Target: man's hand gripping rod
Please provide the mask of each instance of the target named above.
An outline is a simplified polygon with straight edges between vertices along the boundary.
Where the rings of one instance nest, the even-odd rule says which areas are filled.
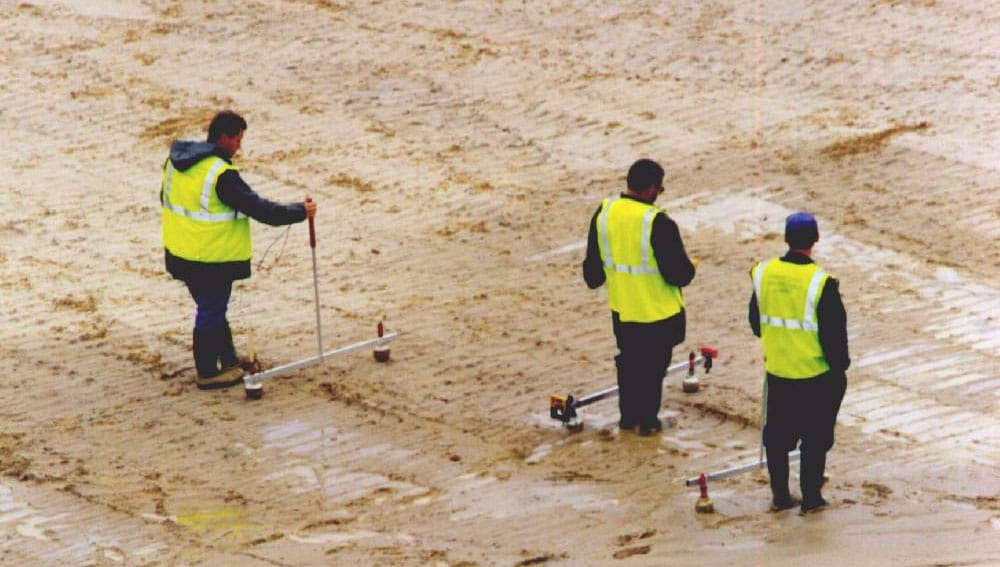
[[[614,386],[597,392],[577,398],[572,395],[566,395],[554,394],[550,395],[550,417],[561,422],[572,431],[579,431],[583,425],[577,413],[576,409],[610,397],[618,395],[618,387]],[[700,355],[695,355],[694,351],[690,351],[689,360],[685,362],[680,362],[671,366],[667,370],[667,374],[687,367],[689,376],[694,376],[695,365],[702,363],[706,373],[710,372],[714,359],[718,357],[718,350],[712,347],[702,346],[700,350]]]
[[[308,219],[309,235],[312,259],[312,266],[314,286],[315,313],[316,317],[317,337],[317,341],[319,362],[322,362],[323,356],[323,347],[320,312],[320,306],[318,292],[317,262],[316,257],[316,240],[314,222],[314,218],[310,216]],[[312,203],[311,197],[306,196],[306,203]]]

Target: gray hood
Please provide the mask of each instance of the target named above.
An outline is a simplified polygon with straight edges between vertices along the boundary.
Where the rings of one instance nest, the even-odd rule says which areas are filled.
[[[216,148],[215,144],[205,142],[179,140],[172,142],[169,158],[177,170],[184,171],[188,169],[209,155],[216,155]]]

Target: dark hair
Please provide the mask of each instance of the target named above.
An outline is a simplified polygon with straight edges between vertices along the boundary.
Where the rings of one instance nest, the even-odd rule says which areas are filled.
[[[627,175],[627,188],[640,192],[645,190],[650,186],[662,186],[664,171],[662,167],[655,161],[648,159],[640,159],[633,164],[630,168]]]
[[[228,110],[224,110],[217,113],[213,118],[208,128],[208,136],[207,141],[210,143],[216,143],[221,135],[234,136],[247,129],[247,124],[243,117],[232,111]]]
[[[804,230],[786,234],[785,240],[788,244],[790,249],[803,250],[811,248],[815,244],[818,239],[816,231]]]

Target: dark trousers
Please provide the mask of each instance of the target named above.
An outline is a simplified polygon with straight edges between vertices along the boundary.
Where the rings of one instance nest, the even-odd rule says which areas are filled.
[[[630,428],[636,426],[651,428],[657,423],[657,416],[662,402],[662,384],[671,360],[673,346],[678,343],[678,317],[673,317],[665,320],[649,323],[621,322],[617,313],[612,313],[613,328],[619,353],[615,358],[619,391],[619,405],[622,428]]]
[[[218,281],[189,281],[185,282],[189,291],[197,306],[193,335],[192,347],[196,369],[199,375],[204,378],[218,375],[220,362],[223,369],[231,367],[238,363],[231,332],[226,315],[232,290],[232,281],[225,279]]]
[[[846,375],[842,372],[829,372],[813,378],[797,380],[781,378],[767,374],[767,397],[766,422],[763,437],[767,453],[768,467],[772,492],[775,498],[785,498],[788,494],[788,453],[801,441],[800,449],[801,453],[800,487],[804,502],[813,503],[820,499],[827,452],[834,445],[834,432],[836,420],[846,389]]]
[[[194,328],[199,331],[208,331],[215,330],[228,325],[227,316],[228,305],[232,292],[232,280],[222,280],[220,281],[189,281],[185,282],[189,291],[197,306]]]

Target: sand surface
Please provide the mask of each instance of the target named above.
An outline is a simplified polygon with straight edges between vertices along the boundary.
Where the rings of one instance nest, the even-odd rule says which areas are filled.
[[[388,565],[419,566],[736,565],[1000,565],[1000,65],[1000,12],[992,2],[919,0],[853,2],[372,1],[0,0],[0,565]],[[220,108],[235,108],[250,121],[237,164],[254,189],[275,200],[317,199],[319,293],[325,349],[373,338],[378,320],[400,335],[384,365],[362,350],[268,381],[262,401],[246,401],[243,390],[197,391],[190,351],[193,305],[184,287],[164,274],[157,195],[162,164],[171,139],[202,138],[209,118]],[[812,516],[768,513],[767,478],[758,471],[709,485],[716,513],[695,514],[696,493],[683,479],[757,460],[762,356],[745,320],[752,263],[782,253],[782,218],[798,208],[814,211],[822,224],[816,259],[842,281],[854,362],[829,467],[831,510]],[[688,342],[674,350],[675,362],[705,343],[723,354],[697,394],[682,394],[679,374],[668,378],[661,416],[673,425],[650,439],[618,432],[616,402],[603,401],[582,410],[586,428],[572,435],[547,416],[549,393],[590,393],[612,385],[614,346],[604,291],[587,291],[579,272],[588,221],[601,198],[621,191],[627,165],[641,156],[659,160],[668,172],[662,200],[702,268],[687,293]],[[254,348],[267,367],[300,360],[317,352],[311,261],[305,224],[286,230],[255,224],[255,277],[238,285],[229,311],[241,352]]]

